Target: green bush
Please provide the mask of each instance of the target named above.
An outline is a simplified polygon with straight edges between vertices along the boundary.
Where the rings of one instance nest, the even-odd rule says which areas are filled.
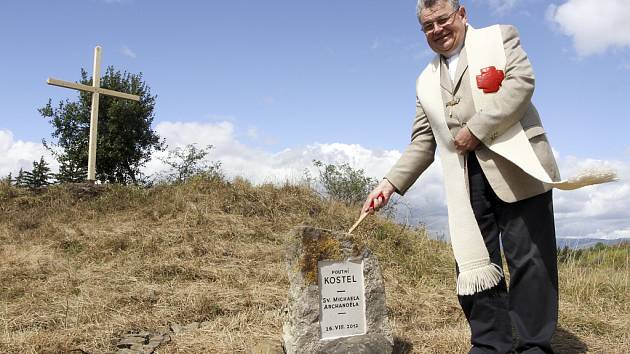
[[[167,181],[175,183],[182,183],[194,176],[203,176],[211,179],[216,178],[222,179],[224,177],[221,167],[221,162],[215,161],[208,162],[206,158],[213,146],[208,144],[206,147],[197,147],[196,144],[189,144],[183,148],[178,147],[172,150],[168,151],[168,156],[164,158],[159,159],[171,168],[165,175]]]
[[[363,169],[355,169],[346,163],[339,165],[329,164],[325,164],[318,160],[313,160],[313,165],[319,169],[319,178],[317,181],[321,186],[328,197],[342,202],[348,205],[355,205],[363,202],[372,189],[377,185],[376,179],[366,176]]]

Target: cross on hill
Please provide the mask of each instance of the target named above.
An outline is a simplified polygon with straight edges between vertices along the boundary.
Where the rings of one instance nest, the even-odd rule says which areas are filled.
[[[130,100],[139,101],[140,96],[130,94],[102,88],[100,86],[100,75],[101,53],[102,47],[96,46],[94,50],[94,57],[92,81],[92,86],[60,80],[52,78],[48,78],[47,83],[51,85],[73,89],[92,93],[91,113],[90,124],[89,144],[88,163],[88,181],[95,182],[96,155],[97,139],[98,117],[99,98],[100,94],[122,98]]]

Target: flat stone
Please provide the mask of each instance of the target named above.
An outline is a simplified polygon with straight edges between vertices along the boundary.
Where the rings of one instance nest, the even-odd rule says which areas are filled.
[[[152,341],[157,340],[161,341],[164,337],[164,335],[157,333],[156,333],[149,336],[149,340]]]
[[[154,348],[157,347],[163,343],[165,343],[161,340],[156,340],[152,339],[146,344],[144,345],[150,346]]]
[[[158,346],[171,340],[171,334],[172,332],[165,327],[161,329],[167,333],[142,331],[138,333],[130,333],[123,336],[116,346],[120,349],[115,353],[125,353],[129,354],[133,353],[137,354],[139,353],[148,354],[153,353]]]

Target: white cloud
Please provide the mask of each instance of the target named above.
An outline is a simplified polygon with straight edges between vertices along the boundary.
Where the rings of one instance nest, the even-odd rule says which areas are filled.
[[[136,59],[135,58],[137,57],[136,53],[131,50],[128,46],[124,45],[121,49],[122,54],[128,57]]]
[[[57,164],[50,154],[41,143],[30,142],[19,140],[15,140],[12,132],[8,130],[0,130],[0,176],[4,177],[10,173],[15,177],[20,168],[27,170],[31,170],[33,166],[33,161],[39,161],[42,156],[53,170],[58,169]]]
[[[560,168],[565,178],[580,172],[578,171],[595,168],[612,169],[617,171],[619,178],[617,182],[587,187],[572,191],[554,191],[554,204],[558,234],[567,237],[588,237],[615,238],[630,234],[630,181],[630,163],[622,161],[606,161],[587,159],[580,159],[569,156],[559,161]]]
[[[552,23],[556,24],[563,33],[573,38],[575,49],[580,56],[585,56],[602,53],[611,48],[617,48],[630,47],[630,1],[626,0],[569,0],[561,5],[550,4],[547,10],[547,17]]]
[[[243,176],[255,183],[270,182],[283,182],[287,180],[296,180],[302,177],[304,169],[312,169],[312,160],[316,159],[329,163],[340,163],[347,162],[355,168],[364,168],[369,175],[382,176],[386,170],[398,157],[400,153],[393,151],[373,152],[358,145],[338,144],[314,144],[292,149],[287,149],[277,152],[270,152],[248,146],[237,140],[235,128],[233,123],[224,121],[219,123],[197,123],[163,122],[157,125],[156,130],[159,135],[165,138],[170,148],[185,146],[190,143],[196,143],[200,145],[212,144],[214,148],[208,158],[221,161],[226,173],[230,176]],[[147,173],[154,173],[164,167],[159,162],[153,161],[147,167]]]

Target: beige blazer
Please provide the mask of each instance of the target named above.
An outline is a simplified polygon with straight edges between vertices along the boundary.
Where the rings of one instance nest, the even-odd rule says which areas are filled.
[[[468,71],[467,55],[465,43],[460,55],[454,82],[450,78],[444,57],[440,68],[441,82],[441,92],[447,124],[454,137],[464,125],[482,142],[475,152],[486,177],[499,198],[507,202],[514,202],[540,194],[551,188],[528,175],[515,165],[487,148],[486,146],[508,129],[513,124],[521,124],[538,158],[552,180],[560,180],[559,172],[539,116],[531,101],[534,88],[534,74],[526,54],[521,47],[518,32],[513,26],[501,26],[506,56],[505,78],[493,101],[481,111],[476,109],[472,98],[471,87],[468,75],[479,75]],[[412,127],[411,142],[402,155],[386,176],[400,194],[404,194],[434,160],[436,145],[429,121],[421,105],[417,99],[415,120]]]

